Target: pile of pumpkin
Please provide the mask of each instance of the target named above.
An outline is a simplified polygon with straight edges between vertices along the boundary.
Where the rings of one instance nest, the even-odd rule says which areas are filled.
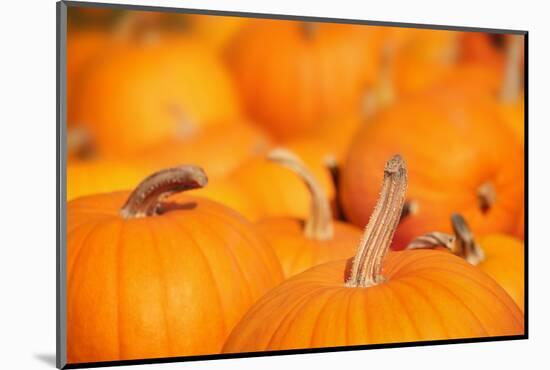
[[[518,335],[524,333],[524,186],[522,37],[476,33],[197,15],[71,10],[67,46],[67,147],[67,331],[68,361],[72,363],[450,339]]]

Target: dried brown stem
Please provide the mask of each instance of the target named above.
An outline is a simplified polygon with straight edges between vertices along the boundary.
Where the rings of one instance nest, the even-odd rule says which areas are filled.
[[[493,183],[489,182],[484,182],[478,189],[477,194],[480,209],[481,209],[482,213],[486,213],[489,211],[496,201],[497,196],[495,187],[494,187]]]
[[[458,214],[453,214],[451,218],[453,230],[456,236],[456,241],[455,254],[456,254],[462,257],[472,265],[477,265],[482,262],[485,258],[484,252],[476,242],[474,237],[464,218]]]
[[[383,260],[390,247],[393,236],[399,222],[405,200],[407,184],[407,172],[404,160],[398,155],[394,155],[386,164],[384,171],[384,178],[380,195],[374,210],[366,227],[353,262],[350,276],[345,284],[349,287],[369,287],[385,281],[381,273]]]
[[[421,249],[432,249],[438,247],[442,247],[446,248],[453,253],[455,252],[455,237],[449,234],[438,232],[432,232],[421,236],[414,239],[407,245],[406,250]]]
[[[176,193],[203,187],[207,184],[208,180],[206,174],[200,167],[189,165],[162,170],[151,175],[141,182],[130,195],[127,201],[120,211],[120,216],[126,219],[154,216],[160,213],[162,201],[167,197]]]
[[[267,158],[269,160],[284,166],[297,174],[307,187],[311,195],[310,210],[310,214],[305,223],[304,233],[307,238],[318,240],[324,240],[331,239],[334,233],[332,219],[332,214],[329,201],[322,187],[312,173],[302,161],[293,153],[287,149],[277,148],[269,152]]]

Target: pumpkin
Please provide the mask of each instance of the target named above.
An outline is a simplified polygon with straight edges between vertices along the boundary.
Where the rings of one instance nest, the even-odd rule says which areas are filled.
[[[129,161],[105,159],[92,159],[86,160],[72,159],[67,162],[67,173],[66,177],[67,193],[67,200],[71,200],[79,197],[93,194],[132,189],[151,171],[150,167],[144,165],[138,161]]]
[[[504,66],[504,54],[498,45],[494,35],[484,32],[470,32],[466,31],[461,34],[460,39],[460,61],[462,62],[478,64],[485,66],[489,69],[495,70],[501,73]]]
[[[370,186],[376,179],[376,168],[381,166],[389,155],[398,152],[409,159],[411,178],[407,201],[415,211],[403,219],[396,233],[394,248],[402,249],[416,236],[436,230],[450,232],[450,224],[446,222],[454,211],[463,214],[469,221],[473,231],[477,234],[498,233],[514,233],[518,222],[523,202],[524,155],[521,146],[511,131],[504,129],[494,99],[480,95],[472,96],[459,89],[439,88],[404,100],[381,112],[358,132],[343,166],[340,184],[341,201],[346,217],[360,228],[367,223],[369,216],[368,210],[374,206],[378,193]]]
[[[247,23],[227,48],[227,60],[234,77],[243,95],[246,108],[253,119],[260,124],[277,139],[286,139],[308,133],[321,121],[349,111],[359,106],[365,93],[375,80],[379,62],[377,55],[380,43],[376,28],[366,26],[274,20],[258,20]]]
[[[213,179],[209,187],[196,191],[197,194],[222,203],[236,210],[253,222],[268,217],[291,217],[303,219],[309,215],[310,205],[310,193],[302,181],[284,168],[267,160],[265,155],[251,158],[238,167],[223,179]],[[311,171],[326,193],[328,198],[332,201],[335,195],[334,187],[330,172],[325,163],[324,156],[329,153],[319,146],[305,145],[301,142],[288,143],[285,148],[297,154],[304,162]]]
[[[305,220],[289,217],[271,217],[260,220],[256,225],[256,229],[269,243],[277,255],[281,264],[286,278],[297,274],[313,266],[327,262],[352,257],[355,251],[355,243],[360,237],[360,230],[353,226],[342,222],[332,220],[331,205],[322,187],[311,172],[296,155],[286,149],[275,149],[268,154],[268,159],[288,168],[298,176],[306,185],[310,193],[310,213]]]
[[[450,73],[457,62],[459,50],[459,42],[460,32],[454,31],[432,30],[419,30],[412,33],[409,39],[397,46],[393,46],[393,56],[389,61],[392,66],[392,74],[393,88],[397,96],[405,96],[413,94],[423,90],[429,87]]]
[[[219,353],[226,338],[238,320],[257,299],[282,280],[281,267],[273,251],[253,230],[252,226],[235,212],[217,203],[198,197],[180,197],[178,203],[165,199],[173,193],[204,186],[207,181],[205,173],[196,166],[182,166],[158,172],[145,179],[133,192],[119,192],[89,196],[67,203],[67,355],[69,363],[73,363],[200,355]]]
[[[456,236],[455,243],[445,244],[440,242],[438,235],[434,236],[430,234],[414,240],[408,245],[406,249],[434,248],[442,245],[455,254],[463,258],[469,263],[478,267],[494,279],[514,300],[522,311],[524,310],[524,244],[519,240],[505,234],[493,234],[485,235],[476,240],[464,218],[458,214],[453,214],[452,219],[452,225]]]
[[[525,126],[524,98],[523,93],[522,81],[524,71],[522,63],[523,50],[525,41],[524,36],[516,35],[508,35],[506,42],[506,63],[503,82],[500,94],[500,103],[502,115],[505,122],[515,133],[519,141],[524,145],[525,140],[524,136]]]
[[[98,55],[104,50],[108,48],[108,36],[105,31],[96,29],[81,31],[72,30],[70,27],[67,34],[66,47],[66,71],[67,123],[68,127],[72,127],[77,126],[74,107],[74,92],[78,85],[78,81],[86,71],[94,65]]]
[[[185,16],[184,22],[188,22],[193,34],[202,42],[211,47],[216,51],[222,52],[231,40],[246,23],[249,19],[242,17],[197,14],[195,15],[190,14]]]
[[[76,120],[88,131],[98,153],[104,156],[121,156],[133,154],[150,146],[177,136],[185,136],[189,127],[202,127],[209,124],[238,116],[240,111],[238,98],[230,77],[224,67],[209,50],[204,49],[194,42],[183,37],[161,37],[155,39],[136,42],[122,41],[92,69],[86,75],[80,84],[74,99]]]
[[[524,240],[525,232],[526,231],[525,226],[525,209],[523,206],[521,213],[518,224],[516,230],[516,236],[522,240]]]
[[[396,343],[495,336],[520,335],[524,333],[524,321],[522,312],[504,290],[490,277],[465,261],[451,254],[428,250],[389,252],[392,235],[398,223],[405,198],[407,176],[404,161],[396,155],[386,164],[380,197],[353,260],[339,260],[314,267],[285,281],[256,302],[238,323],[224,345],[223,352],[228,353],[344,346],[384,343]]]
[[[270,139],[254,125],[241,118],[237,118],[218,123],[213,123],[201,128],[190,127],[184,138],[172,138],[148,148],[136,156],[146,163],[150,163],[154,167],[159,168],[173,166],[183,162],[199,165],[207,171],[210,178],[220,178],[226,176],[247,160],[255,156],[265,154],[270,145]]]

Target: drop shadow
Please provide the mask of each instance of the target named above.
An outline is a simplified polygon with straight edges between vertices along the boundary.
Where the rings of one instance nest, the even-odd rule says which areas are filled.
[[[52,367],[56,367],[56,355],[53,353],[43,353],[41,354],[34,354],[34,358]]]

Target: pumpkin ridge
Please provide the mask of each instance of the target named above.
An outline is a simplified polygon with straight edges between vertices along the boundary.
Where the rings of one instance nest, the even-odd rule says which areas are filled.
[[[446,287],[439,283],[438,279],[431,279],[421,275],[416,274],[416,278],[422,280],[427,281],[434,285],[439,287],[442,290],[446,292],[455,299],[454,300],[459,302],[461,306],[467,310],[470,314],[473,319],[477,322],[483,331],[485,336],[492,336],[484,325],[482,321],[471,308],[466,305],[465,302],[450,289]]]
[[[223,214],[211,211],[204,209],[198,211],[204,214],[216,217],[222,222],[229,228],[240,235],[244,239],[248,242],[252,241],[247,233],[242,233],[240,227],[243,223],[239,223],[239,227],[237,227],[235,223],[230,222],[230,219]],[[266,259],[265,249],[258,254],[262,257],[262,262],[267,265],[271,265],[270,261]],[[275,252],[274,252],[268,244],[267,246],[276,258]],[[249,221],[240,216],[248,223]],[[278,268],[281,269],[280,262]],[[277,280],[276,282],[274,278],[274,283],[277,284]],[[267,240],[263,242],[267,244]],[[254,242],[250,244],[255,244]]]
[[[75,232],[79,228],[87,224],[92,224],[92,225],[86,234],[81,243],[79,243],[80,247],[78,250],[73,253],[74,257],[72,258],[72,262],[68,263],[67,274],[73,271],[76,262],[80,256],[81,252],[85,247],[88,242],[89,237],[93,234],[93,232],[98,230],[103,227],[99,220],[95,220],[91,222],[91,221],[83,222],[74,228],[71,232]]]
[[[290,308],[286,310],[286,314],[277,324],[272,331],[269,338],[267,342],[267,347],[274,341],[275,337],[288,319],[291,313],[300,308],[312,297],[313,297],[320,292],[323,293],[324,288],[319,287],[310,291],[306,294],[302,295],[296,300],[292,303],[293,298],[291,294],[283,300],[281,305],[285,306],[289,300],[291,304],[293,304]],[[267,305],[271,302],[269,300],[265,300],[263,303]],[[287,285],[285,283],[279,286],[282,287]],[[258,305],[257,308],[263,307],[263,305]]]
[[[314,348],[315,348],[314,341],[317,336],[318,328],[320,327],[319,324],[320,321],[323,316],[322,314],[323,314],[329,304],[330,298],[330,296],[325,298],[325,302],[323,304],[321,308],[318,312],[313,326],[314,330],[311,331],[311,334],[310,343],[309,347]],[[325,295],[329,292],[334,293],[330,290],[328,291],[323,292]]]
[[[392,282],[388,281],[385,284],[385,285],[387,292],[391,294],[396,301],[398,302],[402,309],[401,312],[403,312],[407,318],[410,324],[416,335],[419,339],[423,337],[421,332],[417,326],[412,316],[408,307],[394,290],[394,287],[392,286]]]
[[[251,285],[249,280],[247,276],[245,275],[240,263],[233,250],[233,246],[228,243],[228,240],[220,236],[217,231],[210,227],[210,225],[202,221],[198,221],[201,219],[198,216],[195,220],[204,228],[210,230],[210,235],[212,235],[222,243],[224,248],[227,250],[233,261],[238,272],[239,276],[241,276],[242,281],[244,281],[249,301],[252,302],[254,301],[254,295],[251,290]],[[239,238],[243,239],[240,234],[238,234]]]
[[[512,315],[518,324],[522,325],[522,321],[518,321],[517,317],[514,312],[514,311],[507,302],[503,301],[499,295],[495,294],[493,290],[489,289],[489,287],[480,281],[471,278],[471,276],[464,274],[459,274],[458,272],[451,270],[442,269],[438,267],[439,268],[434,268],[430,271],[441,271],[453,274],[458,275],[474,283],[479,287],[481,287],[488,292],[506,308]],[[484,272],[483,274],[488,277],[493,284],[498,285],[491,276]],[[506,296],[509,296],[507,292],[503,288],[499,286],[500,290],[504,292]],[[511,297],[509,297],[512,302],[517,306]],[[426,278],[421,275],[416,275],[424,278]]]
[[[207,257],[200,247],[200,246],[190,231],[189,231],[184,224],[180,223],[176,217],[171,216],[169,212],[163,215],[168,218],[182,231],[186,234],[191,242],[190,245],[193,245],[198,252],[198,253],[203,259],[204,263],[212,282],[217,285],[217,283],[214,272]],[[220,307],[220,311],[223,311],[225,314],[225,308],[222,302],[221,295],[216,285],[216,295],[218,299],[218,306]],[[223,332],[227,332],[228,328],[225,316],[221,315],[220,317],[223,325]]]
[[[121,335],[122,331],[121,323],[121,319],[123,316],[121,312],[121,298],[122,284],[121,277],[122,255],[123,237],[125,226],[125,222],[121,220],[120,222],[119,220],[120,226],[119,234],[116,246],[115,266],[117,266],[116,273],[116,280],[117,310],[116,308],[117,316],[116,320],[117,324],[117,341],[118,358],[123,358],[122,343]]]
[[[158,273],[160,277],[159,283],[162,287],[161,302],[160,306],[163,314],[166,342],[167,347],[170,354],[174,354],[173,347],[173,341],[171,337],[170,330],[170,326],[168,323],[168,315],[166,310],[168,299],[167,289],[166,282],[166,277],[164,273],[162,258],[159,248],[158,239],[153,228],[149,225],[144,226],[147,228],[151,237],[152,242],[154,250],[158,260],[159,271]]]
[[[417,296],[422,297],[422,299],[431,309],[434,314],[439,320],[440,327],[441,327],[445,337],[449,337],[449,331],[445,324],[443,319],[439,311],[436,307],[431,301],[425,294],[423,290],[413,283],[414,280],[410,278],[402,278],[400,279],[393,279],[394,283],[400,283],[403,285],[408,286],[411,290],[415,292]]]
[[[69,225],[69,221],[67,219],[67,232],[66,230],[67,235],[74,232],[80,227],[91,222],[97,222],[102,221],[108,219],[108,217],[106,216],[99,216],[93,220],[87,220],[81,221],[79,222],[75,220],[71,220],[71,225]]]
[[[344,325],[345,335],[346,344],[348,345],[351,343],[350,336],[349,320],[346,320],[347,318],[351,317],[350,312],[351,302],[352,298],[354,295],[355,291],[353,290],[347,290],[349,291],[345,291],[347,297],[347,301],[344,320],[348,321],[346,325]]]
[[[333,293],[333,290],[326,290],[318,294],[313,294],[309,295],[298,304],[294,306],[292,310],[288,311],[286,316],[281,322],[277,329],[274,333],[267,346],[271,346],[275,340],[275,336],[279,335],[279,345],[284,342],[289,334],[289,328],[292,328],[293,323],[302,315],[304,309],[308,308],[308,303],[313,299],[329,294],[329,295]],[[330,300],[330,296],[327,300]]]

